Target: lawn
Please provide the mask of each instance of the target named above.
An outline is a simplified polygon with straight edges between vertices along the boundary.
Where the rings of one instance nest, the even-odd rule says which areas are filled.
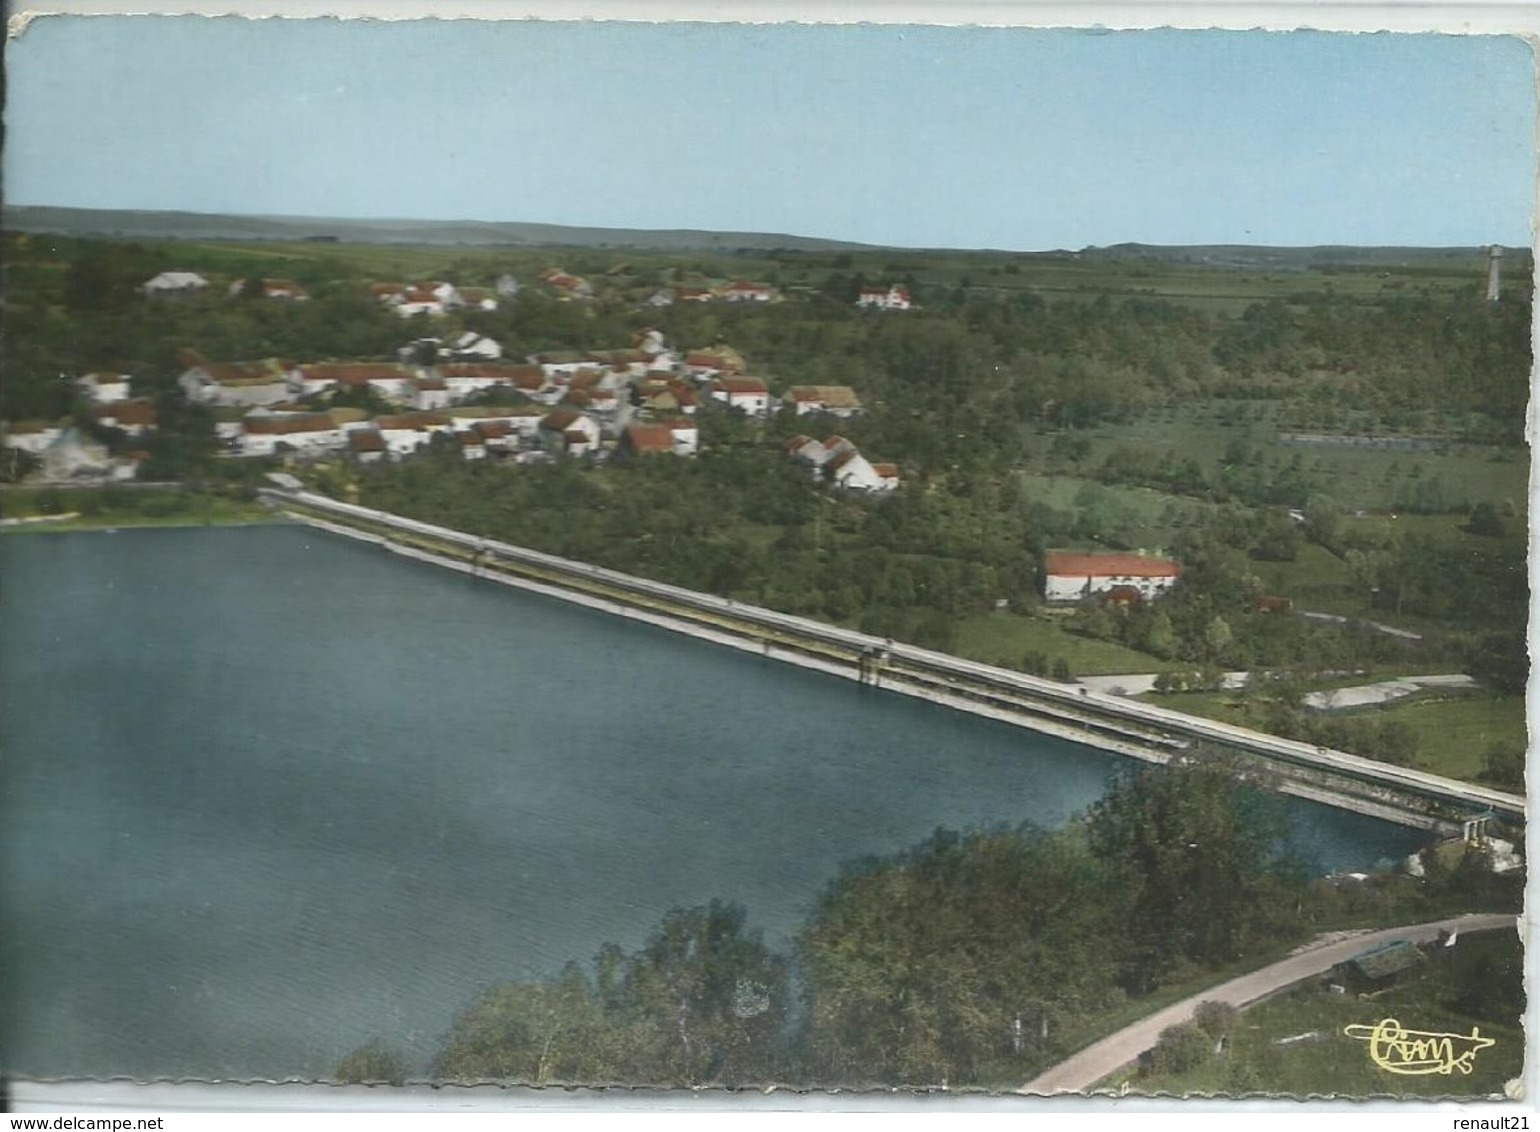
[[[1074,676],[1158,672],[1172,667],[1171,663],[1113,643],[1086,638],[1071,633],[1044,619],[1003,612],[969,616],[959,623],[955,654],[980,662],[1017,669],[1028,652],[1043,653],[1050,661],[1060,658],[1066,660]]]
[[[1130,1089],[1143,1093],[1269,1093],[1363,1097],[1390,1094],[1423,1097],[1502,1095],[1506,1082],[1522,1076],[1525,1039],[1521,1024],[1523,947],[1515,931],[1493,931],[1463,936],[1455,948],[1436,951],[1416,976],[1369,997],[1332,993],[1314,982],[1243,1012],[1229,1048],[1187,1073],[1119,1075],[1103,1085],[1116,1088],[1126,1081]],[[1470,1072],[1411,1076],[1390,1073],[1370,1061],[1367,1042],[1343,1033],[1347,1025],[1371,1026],[1392,1017],[1409,1030],[1468,1035],[1475,1029],[1496,1044],[1477,1052]]]
[[[1522,696],[1419,699],[1375,710],[1376,717],[1389,721],[1403,722],[1412,727],[1418,738],[1419,752],[1416,763],[1420,769],[1470,782],[1480,772],[1484,753],[1490,745],[1501,743],[1523,748],[1527,742],[1525,704]]]

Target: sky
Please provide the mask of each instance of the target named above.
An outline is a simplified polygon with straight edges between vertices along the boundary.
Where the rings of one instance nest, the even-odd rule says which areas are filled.
[[[39,19],[7,46],[6,203],[275,215],[510,220],[587,226],[777,232],[899,246],[1041,250],[1128,242],[1405,245],[1530,244],[1535,187],[1534,67],[1529,47],[1517,37],[1434,35],[570,22],[267,20],[76,15]]]

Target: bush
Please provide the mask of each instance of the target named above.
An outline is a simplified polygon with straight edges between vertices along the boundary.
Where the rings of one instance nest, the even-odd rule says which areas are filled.
[[[403,1061],[376,1039],[348,1053],[338,1064],[334,1072],[337,1081],[344,1084],[385,1084],[399,1086],[405,1083],[406,1071]]]
[[[1157,1074],[1177,1074],[1189,1072],[1205,1063],[1211,1055],[1214,1047],[1214,1039],[1193,1022],[1186,1022],[1169,1027],[1162,1032],[1152,1054],[1152,1067]]]

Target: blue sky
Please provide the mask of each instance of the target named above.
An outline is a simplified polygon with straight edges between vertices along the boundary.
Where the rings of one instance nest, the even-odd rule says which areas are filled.
[[[41,19],[9,47],[5,192],[8,203],[301,215],[516,220],[589,226],[774,231],[896,245],[1038,249],[1119,243],[1529,244],[1534,185],[1534,77],[1529,48],[1518,38],[1261,32],[1113,32],[917,27],[439,21],[371,22],[113,16]]]

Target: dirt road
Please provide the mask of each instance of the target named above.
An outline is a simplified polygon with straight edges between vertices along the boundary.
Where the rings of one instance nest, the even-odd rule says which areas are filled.
[[[1165,1008],[1097,1042],[1050,1069],[1022,1087],[1023,1093],[1044,1094],[1084,1091],[1153,1047],[1163,1029],[1189,1019],[1200,1002],[1214,1000],[1242,1007],[1294,983],[1325,972],[1338,963],[1375,946],[1398,940],[1420,942],[1436,939],[1442,930],[1467,932],[1515,927],[1517,919],[1511,914],[1480,914],[1357,934],[1344,939],[1336,932],[1276,963],[1237,978]]]

